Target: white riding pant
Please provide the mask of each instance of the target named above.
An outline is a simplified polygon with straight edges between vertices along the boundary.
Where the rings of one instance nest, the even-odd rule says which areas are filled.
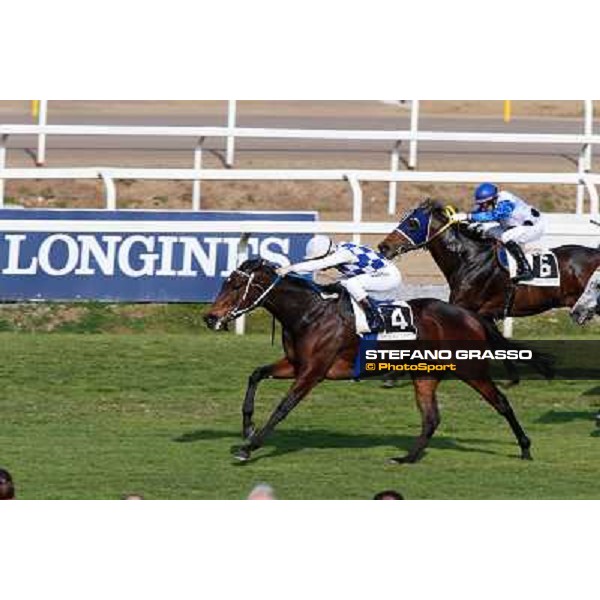
[[[541,238],[545,231],[545,227],[544,223],[541,219],[533,225],[528,225],[516,226],[510,229],[506,230],[499,226],[496,226],[486,230],[486,234],[505,243],[513,241],[519,244],[526,244],[537,240]]]
[[[399,270],[393,265],[390,265],[372,274],[363,274],[340,280],[340,283],[358,303],[364,300],[367,296],[372,295],[378,300],[394,300],[399,298],[400,294],[400,288],[402,281]]]

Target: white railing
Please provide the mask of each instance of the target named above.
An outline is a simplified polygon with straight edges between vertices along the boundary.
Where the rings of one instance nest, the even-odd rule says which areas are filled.
[[[573,145],[578,147],[577,175],[582,177],[592,170],[592,147],[600,142],[600,135],[593,135],[593,101],[585,101],[583,134],[526,134],[504,133],[440,132],[418,130],[419,101],[412,101],[410,129],[385,131],[373,130],[290,129],[276,128],[236,128],[236,101],[229,101],[228,122],[227,127],[153,126],[56,125],[46,125],[47,113],[46,101],[40,101],[39,125],[0,125],[0,170],[6,166],[6,144],[9,136],[20,135],[38,135],[38,164],[44,164],[46,136],[106,136],[183,137],[196,139],[192,166],[198,171],[202,166],[203,145],[207,137],[226,138],[226,164],[231,167],[234,161],[235,139],[240,138],[273,139],[304,139],[350,141],[386,141],[393,145],[390,151],[390,171],[397,172],[400,166],[400,151],[402,142],[409,142],[408,166],[410,170],[417,167],[417,142],[426,142],[505,144],[544,144]],[[388,213],[394,215],[397,209],[397,183],[403,179],[389,179],[388,200]],[[584,185],[580,182],[577,186],[576,213],[584,213]],[[195,180],[193,187],[193,202],[196,207],[200,205],[201,191],[200,180]],[[500,180],[495,172],[492,178]],[[489,178],[493,175],[489,172],[485,178]]]
[[[116,181],[126,179],[173,180],[190,180],[199,186],[201,181],[217,180],[222,181],[279,181],[283,180],[312,181],[344,181],[349,184],[352,195],[352,221],[356,228],[356,236],[360,234],[363,218],[362,182],[404,182],[479,183],[487,180],[491,174],[480,172],[452,172],[352,170],[289,170],[254,169],[250,170],[234,169],[230,170],[216,169],[138,169],[134,168],[85,167],[81,168],[46,168],[42,169],[28,168],[0,168],[0,182],[11,179],[102,179],[105,189],[105,208],[114,211],[118,208]],[[600,182],[600,175],[588,173],[582,175],[569,173],[494,173],[494,180],[499,183],[582,185],[587,190],[590,199],[589,212],[591,218],[598,219],[600,203],[597,187]],[[200,210],[200,195],[192,199],[191,209]],[[4,206],[3,186],[0,186],[0,206]],[[0,163],[3,156],[0,151]]]
[[[237,100],[228,100],[227,105],[227,130],[226,164],[230,167],[234,165],[235,145],[235,128],[237,113]],[[583,129],[584,133],[589,135],[593,133],[593,100],[583,100],[583,107],[584,120]],[[420,100],[410,100],[410,130],[413,135],[418,132]],[[408,165],[411,170],[417,167],[417,139],[414,135],[410,141]],[[38,126],[45,126],[47,122],[48,100],[40,100],[39,104],[38,117]],[[45,134],[38,133],[38,146],[37,161],[38,165],[43,165],[45,161]],[[582,150],[585,155],[584,168],[591,169],[591,145]]]

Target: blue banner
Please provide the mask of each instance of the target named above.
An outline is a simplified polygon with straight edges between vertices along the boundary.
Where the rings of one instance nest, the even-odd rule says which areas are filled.
[[[277,233],[277,221],[316,221],[316,212],[260,212],[208,211],[188,212],[57,210],[0,210],[0,301],[50,300],[55,301],[93,300],[117,302],[209,302],[215,298],[224,280],[236,266],[241,233],[229,232],[198,232],[198,222],[254,221],[273,222],[273,233],[251,234],[248,243],[248,257],[260,256],[277,264],[284,265],[302,259],[310,234]]]

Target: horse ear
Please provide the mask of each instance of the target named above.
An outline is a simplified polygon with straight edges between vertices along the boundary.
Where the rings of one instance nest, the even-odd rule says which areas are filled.
[[[441,207],[441,203],[433,198],[429,197],[427,197],[427,199],[423,202],[422,206],[428,210],[432,212]]]
[[[267,268],[272,270],[276,270],[278,266],[274,263],[268,260],[261,257],[258,263],[257,268]]]

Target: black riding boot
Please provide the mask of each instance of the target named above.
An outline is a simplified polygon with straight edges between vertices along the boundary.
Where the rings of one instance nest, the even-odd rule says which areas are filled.
[[[522,281],[528,281],[533,279],[534,275],[522,249],[516,242],[511,241],[504,244],[506,249],[514,258],[517,264],[517,275],[511,280],[516,283]]]
[[[375,333],[382,332],[385,330],[385,325],[383,319],[379,310],[374,302],[371,298],[368,297],[359,302],[365,312],[368,325],[371,331]]]

